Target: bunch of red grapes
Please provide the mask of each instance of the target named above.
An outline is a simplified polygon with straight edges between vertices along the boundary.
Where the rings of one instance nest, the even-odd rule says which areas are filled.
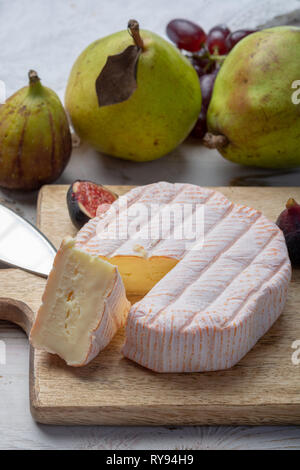
[[[257,30],[239,30],[232,32],[226,25],[222,24],[213,27],[207,35],[200,26],[190,21],[182,19],[174,19],[168,23],[166,30],[168,36],[176,45],[180,50],[189,51],[188,57],[195,69],[199,77],[202,96],[202,106],[200,114],[195,126],[191,134],[197,138],[202,139],[207,130],[206,117],[208,107],[212,94],[214,83],[222,62],[224,58],[239,41]]]

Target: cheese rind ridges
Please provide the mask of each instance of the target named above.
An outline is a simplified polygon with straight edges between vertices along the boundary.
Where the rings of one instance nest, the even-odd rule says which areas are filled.
[[[89,222],[78,234],[76,238],[76,244],[87,252],[106,260],[118,266],[128,294],[135,294],[144,295],[171,269],[185,256],[193,242],[188,245],[185,239],[177,239],[173,236],[175,227],[175,220],[171,220],[164,233],[164,237],[157,238],[143,237],[143,233],[152,233],[149,227],[160,229],[161,221],[170,204],[191,204],[194,212],[199,205],[211,208],[204,216],[204,233],[210,230],[230,211],[232,204],[219,192],[189,184],[174,184],[162,182],[135,188],[114,202],[109,210]],[[134,209],[142,204],[150,210],[156,203],[160,206],[155,214],[156,220],[150,219],[146,215],[142,220],[142,226],[133,237],[122,239],[113,236],[116,220],[118,220],[118,228],[135,222],[135,214]],[[196,239],[201,238],[202,232],[202,226],[196,226],[192,214],[193,229],[196,234]],[[121,209],[124,206],[133,209],[133,215],[128,214],[127,209]],[[102,235],[105,231],[106,235]]]
[[[206,231],[203,249],[189,252],[143,299],[131,307],[126,328],[126,340],[123,350],[124,355],[142,365],[158,372],[187,372],[210,371],[229,368],[238,362],[270,327],[282,312],[285,302],[291,274],[291,268],[283,235],[276,225],[268,221],[259,211],[235,204],[219,222]]]

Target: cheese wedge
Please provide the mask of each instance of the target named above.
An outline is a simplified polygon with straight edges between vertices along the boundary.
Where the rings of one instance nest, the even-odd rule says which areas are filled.
[[[195,214],[199,207],[205,205],[204,220],[207,228],[211,227],[223,218],[232,205],[221,193],[190,184],[173,184],[165,182],[161,182],[135,188],[114,202],[107,212],[98,216],[85,225],[77,235],[75,244],[87,252],[100,257],[118,267],[124,283],[127,295],[144,295],[158,283],[186,254],[194,243],[193,237],[188,241],[183,237],[176,237],[175,233],[184,233],[188,220],[170,215],[170,208],[178,211],[180,217],[183,206],[191,211],[187,215],[192,221],[192,230],[195,240],[201,239],[204,224],[197,222]]]
[[[291,275],[291,267],[283,235],[276,225],[267,220],[260,212],[244,206],[232,204],[220,197],[220,207],[216,207],[211,203],[219,196],[214,192],[206,202],[204,243],[202,249],[191,250],[141,301],[132,306],[128,318],[126,329],[126,340],[123,350],[124,355],[141,365],[158,372],[187,372],[210,371],[229,368],[236,364],[255,344],[266,332],[282,312],[286,300],[288,287]]]
[[[126,298],[123,283],[116,267],[75,247],[75,240],[66,237],[57,253],[44,293],[41,306],[39,310],[30,335],[31,344],[36,348],[45,350],[54,354],[58,354],[70,366],[83,366],[92,360],[110,341],[120,327],[124,325],[130,305]]]

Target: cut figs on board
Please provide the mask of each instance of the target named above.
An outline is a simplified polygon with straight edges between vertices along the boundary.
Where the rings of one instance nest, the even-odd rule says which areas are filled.
[[[118,197],[117,195],[103,186],[91,181],[81,180],[77,180],[71,184],[67,193],[67,204],[70,217],[75,227],[79,229],[92,218],[96,216],[97,211],[105,212],[109,207]]]

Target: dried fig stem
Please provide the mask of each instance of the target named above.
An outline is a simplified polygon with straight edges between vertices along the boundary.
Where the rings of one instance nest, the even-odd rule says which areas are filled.
[[[144,43],[140,35],[139,28],[139,24],[137,20],[131,19],[128,23],[128,28],[129,32],[133,38],[135,42],[136,46],[142,50],[144,50]]]
[[[29,70],[28,75],[29,79],[29,83],[32,84],[36,83],[40,81],[40,77],[39,79],[37,72],[33,70]]]
[[[215,149],[222,148],[227,146],[229,142],[226,136],[222,135],[215,135],[211,133],[208,132],[204,135],[202,143],[207,147],[211,149]]]
[[[296,199],[290,198],[289,198],[286,204],[286,208],[289,209],[295,206],[296,204],[297,206],[297,204],[295,200]]]

